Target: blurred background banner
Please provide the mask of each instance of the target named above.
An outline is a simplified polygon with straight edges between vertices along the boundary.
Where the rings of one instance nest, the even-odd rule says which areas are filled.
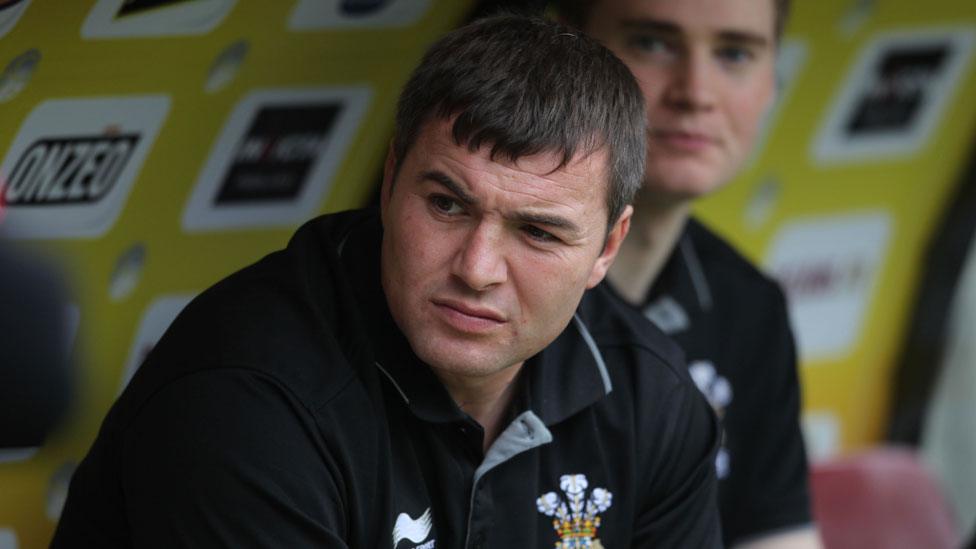
[[[501,2],[470,0],[0,0],[0,179],[5,213],[0,235],[60,260],[67,267],[72,294],[72,352],[79,386],[68,421],[41,447],[0,450],[0,549],[47,546],[75,464],[84,455],[111,403],[172,319],[194,295],[231,272],[284,245],[296,226],[316,214],[363,206],[375,197],[400,88],[431,41]],[[766,121],[761,146],[739,179],[697,206],[700,216],[781,282],[787,294],[802,363],[805,436],[814,461],[849,455],[889,441],[926,446],[925,454],[947,484],[961,468],[945,441],[976,455],[976,417],[948,423],[945,418],[974,413],[976,356],[972,301],[954,307],[960,280],[976,281],[971,265],[963,276],[976,217],[976,170],[971,165],[976,127],[976,2],[958,0],[840,0],[796,1],[778,61],[779,96]],[[976,521],[976,501],[960,489],[953,497],[963,532]]]

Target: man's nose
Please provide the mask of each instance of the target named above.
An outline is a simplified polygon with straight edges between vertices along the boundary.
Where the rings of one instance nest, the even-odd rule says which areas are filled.
[[[452,267],[452,273],[467,286],[476,291],[485,291],[507,280],[507,265],[504,254],[502,229],[490,223],[482,221],[475,225],[461,244],[455,255]]]
[[[707,111],[714,107],[716,90],[715,71],[709,50],[702,48],[696,48],[685,52],[672,66],[672,74],[665,92],[664,101],[672,108],[689,111]]]

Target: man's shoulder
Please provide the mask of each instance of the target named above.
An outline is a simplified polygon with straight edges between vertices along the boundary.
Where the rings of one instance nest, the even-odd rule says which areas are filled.
[[[347,229],[364,218],[360,211],[317,217],[297,230],[286,248],[272,253],[223,279],[200,294],[185,307],[150,353],[132,381],[138,392],[147,393],[191,373],[219,369],[238,369],[274,381],[291,390],[310,406],[321,404],[345,386],[357,371],[347,358],[349,347],[358,344],[349,340],[360,322],[354,321],[356,303],[345,287],[347,282],[336,252]]]
[[[783,293],[778,283],[765,273],[731,244],[700,220],[693,217],[688,222],[686,232],[710,286],[721,288],[725,294],[751,300],[759,298],[783,301]]]
[[[629,358],[612,364],[617,368],[622,367],[629,369],[638,368],[645,371],[639,373],[667,378],[673,381],[684,380],[688,377],[685,365],[684,353],[678,345],[638,311],[615,295],[603,282],[585,294],[580,306],[580,315],[598,346],[604,352],[610,351]]]

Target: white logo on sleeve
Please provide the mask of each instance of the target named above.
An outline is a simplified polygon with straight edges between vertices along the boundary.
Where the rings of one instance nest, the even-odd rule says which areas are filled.
[[[411,518],[407,513],[400,513],[397,518],[392,532],[393,548],[395,549],[400,541],[405,539],[415,543],[419,543],[425,540],[429,536],[432,526],[431,510],[429,507],[419,518],[415,519]]]

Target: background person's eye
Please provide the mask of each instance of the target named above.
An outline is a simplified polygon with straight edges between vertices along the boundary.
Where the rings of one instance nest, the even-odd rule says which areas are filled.
[[[674,48],[668,42],[654,35],[634,35],[628,41],[631,47],[643,54],[664,55],[672,55]]]
[[[746,48],[735,46],[729,46],[718,49],[716,55],[719,59],[728,64],[741,64],[752,60],[755,56],[752,51]]]

